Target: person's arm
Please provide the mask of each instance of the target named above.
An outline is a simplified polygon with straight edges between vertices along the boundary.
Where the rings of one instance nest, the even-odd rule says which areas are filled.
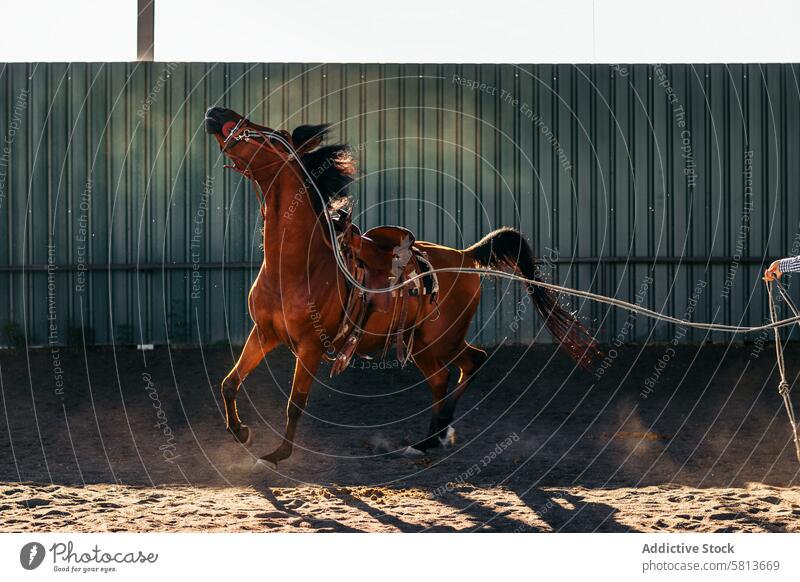
[[[781,273],[794,272],[800,272],[800,256],[796,256],[794,257],[786,258],[779,260],[779,269]]]
[[[774,261],[764,273],[764,281],[771,281],[782,276],[783,273],[790,272],[800,272],[800,256],[795,256]]]

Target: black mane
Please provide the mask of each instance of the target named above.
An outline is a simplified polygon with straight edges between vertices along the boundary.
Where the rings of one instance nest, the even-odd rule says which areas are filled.
[[[352,176],[355,172],[355,163],[352,157],[350,146],[346,144],[334,144],[319,147],[312,143],[310,151],[301,154],[300,159],[325,201],[326,205],[334,205],[345,204],[349,202],[349,186],[353,180]],[[321,125],[306,125],[298,127],[292,132],[292,139],[295,149],[300,150],[309,142],[321,142],[328,134],[331,127],[327,124]],[[317,212],[321,212],[323,208],[319,197],[311,184],[307,184],[311,199]]]

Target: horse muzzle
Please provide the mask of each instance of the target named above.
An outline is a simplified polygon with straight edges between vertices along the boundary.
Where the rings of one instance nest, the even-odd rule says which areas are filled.
[[[225,123],[233,121],[234,122],[241,118],[236,113],[231,110],[220,107],[211,107],[205,112],[204,125],[207,134],[217,134],[222,133],[222,129]]]

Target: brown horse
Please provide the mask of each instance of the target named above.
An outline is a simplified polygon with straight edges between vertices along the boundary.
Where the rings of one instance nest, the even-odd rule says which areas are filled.
[[[254,325],[235,365],[220,387],[227,415],[227,428],[239,442],[250,445],[254,433],[240,420],[235,400],[240,384],[271,350],[283,342],[297,356],[282,443],[262,459],[275,464],[291,455],[297,424],[305,407],[318,366],[331,349],[340,350],[346,338],[337,336],[345,311],[352,284],[335,258],[331,230],[326,229],[329,207],[347,200],[347,188],[356,169],[347,145],[321,145],[329,126],[301,126],[290,133],[259,126],[231,110],[215,107],[206,111],[205,130],[214,136],[233,167],[257,184],[264,223],[264,258],[247,300]],[[486,353],[464,340],[481,296],[480,276],[474,273],[440,272],[435,302],[423,294],[407,297],[399,341],[407,340],[410,358],[425,376],[433,395],[432,416],[428,436],[414,445],[417,452],[442,444],[453,435],[451,425],[457,403],[486,358]],[[493,232],[467,249],[460,250],[425,242],[416,243],[434,268],[505,268],[532,280],[540,277],[531,248],[519,231],[506,228]],[[557,341],[583,366],[597,353],[594,340],[586,328],[564,309],[552,292],[531,284],[526,291]],[[379,352],[398,325],[396,311],[372,311],[363,323],[363,334],[357,347],[359,353]],[[456,387],[448,393],[450,366],[460,369]]]

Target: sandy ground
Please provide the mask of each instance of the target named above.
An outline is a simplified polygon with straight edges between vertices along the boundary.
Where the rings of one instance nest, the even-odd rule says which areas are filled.
[[[257,431],[254,446],[247,450],[226,434],[217,386],[235,356],[229,349],[196,350],[160,348],[145,354],[129,350],[61,351],[64,394],[59,394],[50,351],[0,354],[2,405],[0,437],[0,531],[460,531],[800,531],[800,466],[795,458],[788,423],[776,390],[772,353],[745,347],[680,348],[661,370],[665,346],[623,348],[599,378],[573,370],[569,360],[545,345],[527,349],[506,346],[496,351],[460,404],[456,447],[419,458],[400,457],[394,451],[426,432],[431,398],[416,369],[376,369],[360,363],[333,381],[316,384],[299,432],[296,453],[276,469],[254,468],[254,459],[277,445],[293,363],[288,353],[279,349],[247,382],[240,398],[240,414]],[[791,345],[786,359],[791,372],[800,358],[800,348]]]

